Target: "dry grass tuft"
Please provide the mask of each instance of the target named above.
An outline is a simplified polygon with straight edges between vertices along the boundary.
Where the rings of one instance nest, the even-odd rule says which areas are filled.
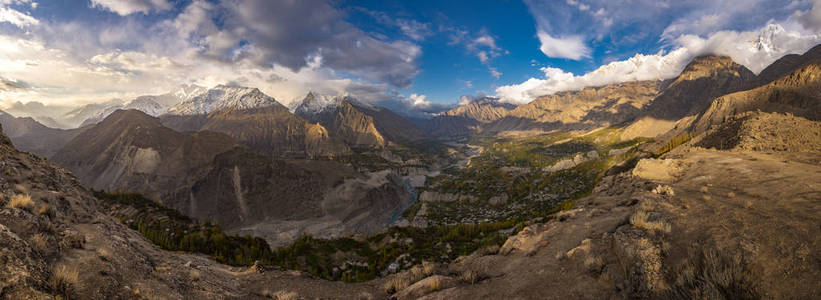
[[[298,295],[296,292],[290,291],[281,290],[274,293],[269,290],[265,289],[262,293],[263,296],[271,299],[282,300],[293,300],[298,299]]]
[[[10,200],[6,206],[10,208],[18,208],[23,209],[29,211],[34,207],[34,202],[29,194],[17,194],[12,196]]]
[[[666,295],[661,298],[692,299],[761,299],[760,287],[756,285],[756,278],[760,277],[749,267],[745,259],[737,251],[734,255],[727,252],[714,249],[702,249],[699,254],[694,255],[680,271],[676,272],[678,276]]]
[[[387,293],[391,294],[400,291],[417,282],[435,273],[438,268],[436,264],[428,262],[424,262],[420,265],[413,266],[409,271],[403,273],[397,274],[385,283],[384,288]]]
[[[434,277],[430,279],[429,287],[429,291],[438,291],[441,287],[441,279],[438,277]]]
[[[469,284],[474,284],[480,281],[483,277],[484,276],[481,276],[479,272],[471,270],[467,270],[467,271],[462,272],[459,277],[462,282]]]
[[[604,262],[602,258],[601,257],[597,257],[590,255],[584,261],[584,266],[588,272],[597,274],[601,272],[604,267]]]
[[[675,196],[675,192],[674,192],[673,188],[667,185],[659,185],[651,191],[652,193],[660,195],[664,195],[672,197]]]
[[[62,296],[67,299],[71,299],[79,283],[79,271],[75,268],[70,268],[64,265],[56,266],[52,272],[49,284],[53,292]]]
[[[649,214],[643,210],[639,210],[630,217],[630,223],[636,227],[644,229],[648,231],[655,232],[662,232],[667,233],[671,232],[671,225],[662,221],[648,221]]]
[[[97,248],[96,251],[95,251],[98,257],[99,258],[103,261],[111,261],[112,257],[110,253],[107,249],[103,248]]]
[[[78,232],[74,231],[66,231],[63,233],[63,237],[60,243],[61,249],[79,249],[83,248],[85,241],[85,237]]]
[[[56,211],[53,206],[44,203],[39,207],[38,212],[40,215],[44,215],[52,219],[56,216]]]
[[[429,262],[425,261],[426,262],[423,262],[421,267],[423,275],[426,277],[431,275],[435,273],[437,269],[437,265],[434,263]]]
[[[40,233],[36,233],[38,234],[35,234],[29,238],[29,243],[34,250],[41,254],[45,254],[48,246],[48,237],[44,234]]]

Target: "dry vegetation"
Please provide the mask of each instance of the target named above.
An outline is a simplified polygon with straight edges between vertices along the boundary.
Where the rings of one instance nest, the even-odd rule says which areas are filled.
[[[671,225],[662,221],[648,221],[649,213],[644,210],[637,210],[630,218],[630,223],[636,227],[644,229],[651,232],[660,232],[669,233],[671,230]]]
[[[24,209],[30,211],[34,206],[34,202],[29,194],[25,194],[21,193],[22,194],[17,194],[13,195],[7,204],[7,207],[12,208],[17,208]]]
[[[292,291],[281,290],[276,292],[266,291],[262,294],[266,297],[277,300],[295,300],[299,298],[297,293]]]
[[[56,215],[56,211],[53,206],[44,203],[39,207],[38,212],[39,214],[47,216],[50,218],[54,218]]]
[[[42,233],[38,233],[33,235],[29,238],[29,242],[30,244],[37,252],[42,254],[45,253],[48,248],[48,237]]]
[[[481,280],[482,276],[477,272],[472,270],[468,270],[463,272],[462,272],[459,277],[460,280],[465,283],[470,284],[474,284]]]
[[[406,272],[398,274],[388,280],[384,286],[385,291],[390,294],[400,291],[417,282],[425,278],[434,274],[438,267],[433,263],[427,262],[423,262],[421,266],[419,265],[413,267]]]
[[[76,268],[63,265],[56,266],[52,272],[52,274],[49,283],[51,288],[54,293],[62,296],[67,299],[71,299],[79,282],[79,273]]]

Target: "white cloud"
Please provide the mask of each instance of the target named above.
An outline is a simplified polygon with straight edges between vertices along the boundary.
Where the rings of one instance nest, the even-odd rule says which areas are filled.
[[[476,45],[483,45],[493,50],[499,50],[499,47],[497,46],[494,38],[486,33],[484,33],[477,38],[472,42]]]
[[[465,95],[463,95],[462,97],[461,95],[459,102],[458,100],[457,105],[461,106],[466,105],[473,101],[474,99],[473,97]]]
[[[91,7],[107,10],[118,14],[124,16],[135,13],[148,14],[151,10],[160,11],[168,10],[172,5],[165,0],[91,0]]]
[[[815,0],[812,9],[806,12],[798,11],[796,12],[796,16],[799,22],[808,30],[821,31],[821,0]]]
[[[679,36],[691,34],[704,37],[717,31],[724,30],[749,31],[758,28],[772,20],[783,20],[797,11],[807,10],[811,5],[809,0],[731,0],[697,1],[692,0],[674,1],[642,0],[587,0],[583,1],[523,0],[536,23],[536,27],[541,43],[541,50],[551,57],[578,59],[592,57],[575,54],[575,50],[582,50],[586,48],[614,50],[644,48],[649,44],[661,40],[665,47],[670,47]]]
[[[498,78],[502,75],[492,64],[492,59],[508,53],[510,53],[497,45],[496,38],[490,34],[485,28],[475,34],[471,34],[468,30],[454,27],[447,27],[442,30],[450,33],[448,45],[462,45],[470,53],[475,55],[493,77]]]
[[[684,35],[675,40],[677,47],[675,51],[646,55],[638,54],[626,60],[611,62],[583,75],[575,75],[557,68],[544,67],[540,70],[546,75],[542,78],[531,78],[521,83],[497,88],[496,93],[504,102],[527,103],[539,96],[552,94],[562,91],[580,90],[586,87],[597,86],[629,81],[667,79],[677,76],[694,56],[708,54],[714,54],[727,56],[757,73],[782,56],[793,53],[803,53],[813,46],[821,42],[821,35],[817,34],[786,30],[781,25],[770,24],[759,30],[742,32],[728,31],[719,31],[705,38],[694,35]]]
[[[97,21],[75,20],[65,21],[43,20],[39,26],[27,32],[0,33],[0,74],[10,82],[26,82],[25,88],[0,90],[0,103],[40,101],[44,103],[68,105],[105,101],[115,98],[127,99],[141,95],[166,93],[180,84],[196,84],[208,87],[229,82],[256,87],[285,104],[302,99],[309,90],[332,94],[348,93],[365,102],[379,102],[396,96],[395,89],[409,85],[418,72],[417,58],[421,55],[421,48],[414,43],[400,40],[392,41],[376,38],[346,22],[341,13],[327,3],[248,1],[210,1],[194,0],[176,16],[149,23],[139,18],[111,18]],[[165,8],[159,1],[96,1],[112,6],[102,8],[120,13],[145,13]],[[0,4],[31,5],[29,1],[0,0]],[[255,22],[260,18],[265,19],[265,12],[274,12],[283,18],[268,16],[265,22]],[[279,9],[283,4],[296,6]]]
[[[543,31],[536,33],[541,44],[540,49],[546,56],[556,58],[563,58],[577,60],[590,57],[591,50],[586,46],[582,37],[580,36],[570,36],[555,38]]]
[[[489,71],[493,77],[498,79],[499,78],[504,74],[500,72],[494,67],[488,67],[489,69]]]
[[[411,105],[415,107],[429,107],[431,104],[431,102],[426,100],[426,96],[413,93],[409,97],[411,101]]]
[[[0,23],[5,22],[10,23],[22,29],[26,27],[39,24],[38,20],[31,16],[9,7],[0,4]]]
[[[415,20],[405,19],[397,19],[396,24],[405,35],[416,41],[422,41],[427,37],[433,34],[430,28],[428,23],[419,22]]]

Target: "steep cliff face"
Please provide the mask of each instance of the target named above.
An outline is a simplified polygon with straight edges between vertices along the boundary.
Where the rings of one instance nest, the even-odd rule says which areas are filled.
[[[348,96],[332,96],[309,93],[295,110],[296,114],[312,123],[318,124],[327,128],[330,135],[343,140],[345,144],[353,148],[380,148],[388,146],[393,143],[410,143],[424,139],[424,134],[411,122],[387,109],[362,103]]]
[[[660,95],[646,106],[646,113],[655,119],[676,120],[688,115],[694,115],[706,109],[715,98],[726,94],[755,87],[757,83],[756,75],[745,67],[734,62],[729,57],[709,56],[702,56],[694,59],[688,64],[679,76],[672,80]]]
[[[748,111],[779,112],[788,113],[811,120],[817,121],[821,120],[821,62],[816,61],[805,65],[783,77],[758,88],[725,95],[714,100],[708,109],[699,115],[691,129],[696,132],[703,132],[711,126],[716,125],[733,116]]]
[[[817,45],[801,55],[793,54],[787,55],[777,60],[759,73],[758,77],[760,85],[765,85],[791,73],[795,70],[816,61],[821,60],[821,45]]]
[[[179,133],[163,126],[158,119],[136,110],[120,111],[115,112],[98,124],[93,126],[73,139],[52,158],[54,162],[70,170],[85,184],[95,189],[114,190],[137,190],[156,198],[163,198],[168,191],[187,184],[212,161],[215,156],[236,146],[235,141],[226,135],[213,132]]]
[[[328,124],[336,136],[341,138],[349,145],[353,147],[382,147],[386,146],[388,142],[375,126],[374,118],[364,113],[357,109],[348,101],[342,101],[337,107],[334,114],[331,110],[325,116],[321,116],[319,122]],[[332,114],[332,119],[325,119]]]
[[[757,76],[745,67],[734,62],[729,57],[711,56],[696,57],[687,65],[680,75],[668,82],[661,93],[644,107],[639,118],[626,128],[622,138],[627,139],[638,137],[655,137],[674,128],[679,120],[685,117],[693,116],[705,110],[715,98],[730,93],[755,87],[758,82]]]
[[[552,95],[540,97],[530,103],[519,106],[509,112],[506,116],[483,127],[486,131],[497,132],[512,130],[525,130],[534,129],[549,130],[563,128],[575,128],[598,127],[622,123],[639,115],[641,108],[659,94],[661,82],[655,81],[638,81],[587,88],[580,91],[563,92]]]
[[[337,139],[320,126],[311,123],[291,113],[283,106],[278,104],[270,106],[239,110],[220,110],[210,113],[204,123],[198,130],[206,130],[224,133],[232,137],[242,144],[259,153],[275,157],[328,157],[348,153],[349,149],[343,142]]]

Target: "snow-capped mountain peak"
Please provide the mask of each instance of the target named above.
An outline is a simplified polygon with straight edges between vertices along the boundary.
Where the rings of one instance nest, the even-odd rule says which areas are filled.
[[[192,84],[191,85],[187,84],[184,84],[179,86],[176,90],[172,91],[172,93],[175,97],[181,100],[180,103],[191,99],[208,91],[207,88]]]
[[[295,110],[295,113],[300,114],[315,114],[320,113],[330,108],[336,107],[341,102],[342,98],[337,96],[333,96],[314,92],[309,92]]]
[[[769,24],[764,28],[762,29],[758,37],[754,42],[754,48],[759,51],[769,53],[780,52],[776,44],[775,40],[786,33],[785,29],[781,25],[777,24]]]
[[[309,92],[296,108],[293,113],[300,115],[313,115],[334,109],[340,105],[344,100],[356,106],[372,109],[376,109],[371,105],[360,101],[352,97],[346,93],[340,94],[335,96],[313,92]]]
[[[206,92],[174,106],[168,109],[167,114],[186,115],[192,115],[207,114],[215,111],[227,109],[239,110],[276,105],[280,104],[275,99],[263,93],[257,88],[240,87],[232,86],[220,85],[211,89]]]

